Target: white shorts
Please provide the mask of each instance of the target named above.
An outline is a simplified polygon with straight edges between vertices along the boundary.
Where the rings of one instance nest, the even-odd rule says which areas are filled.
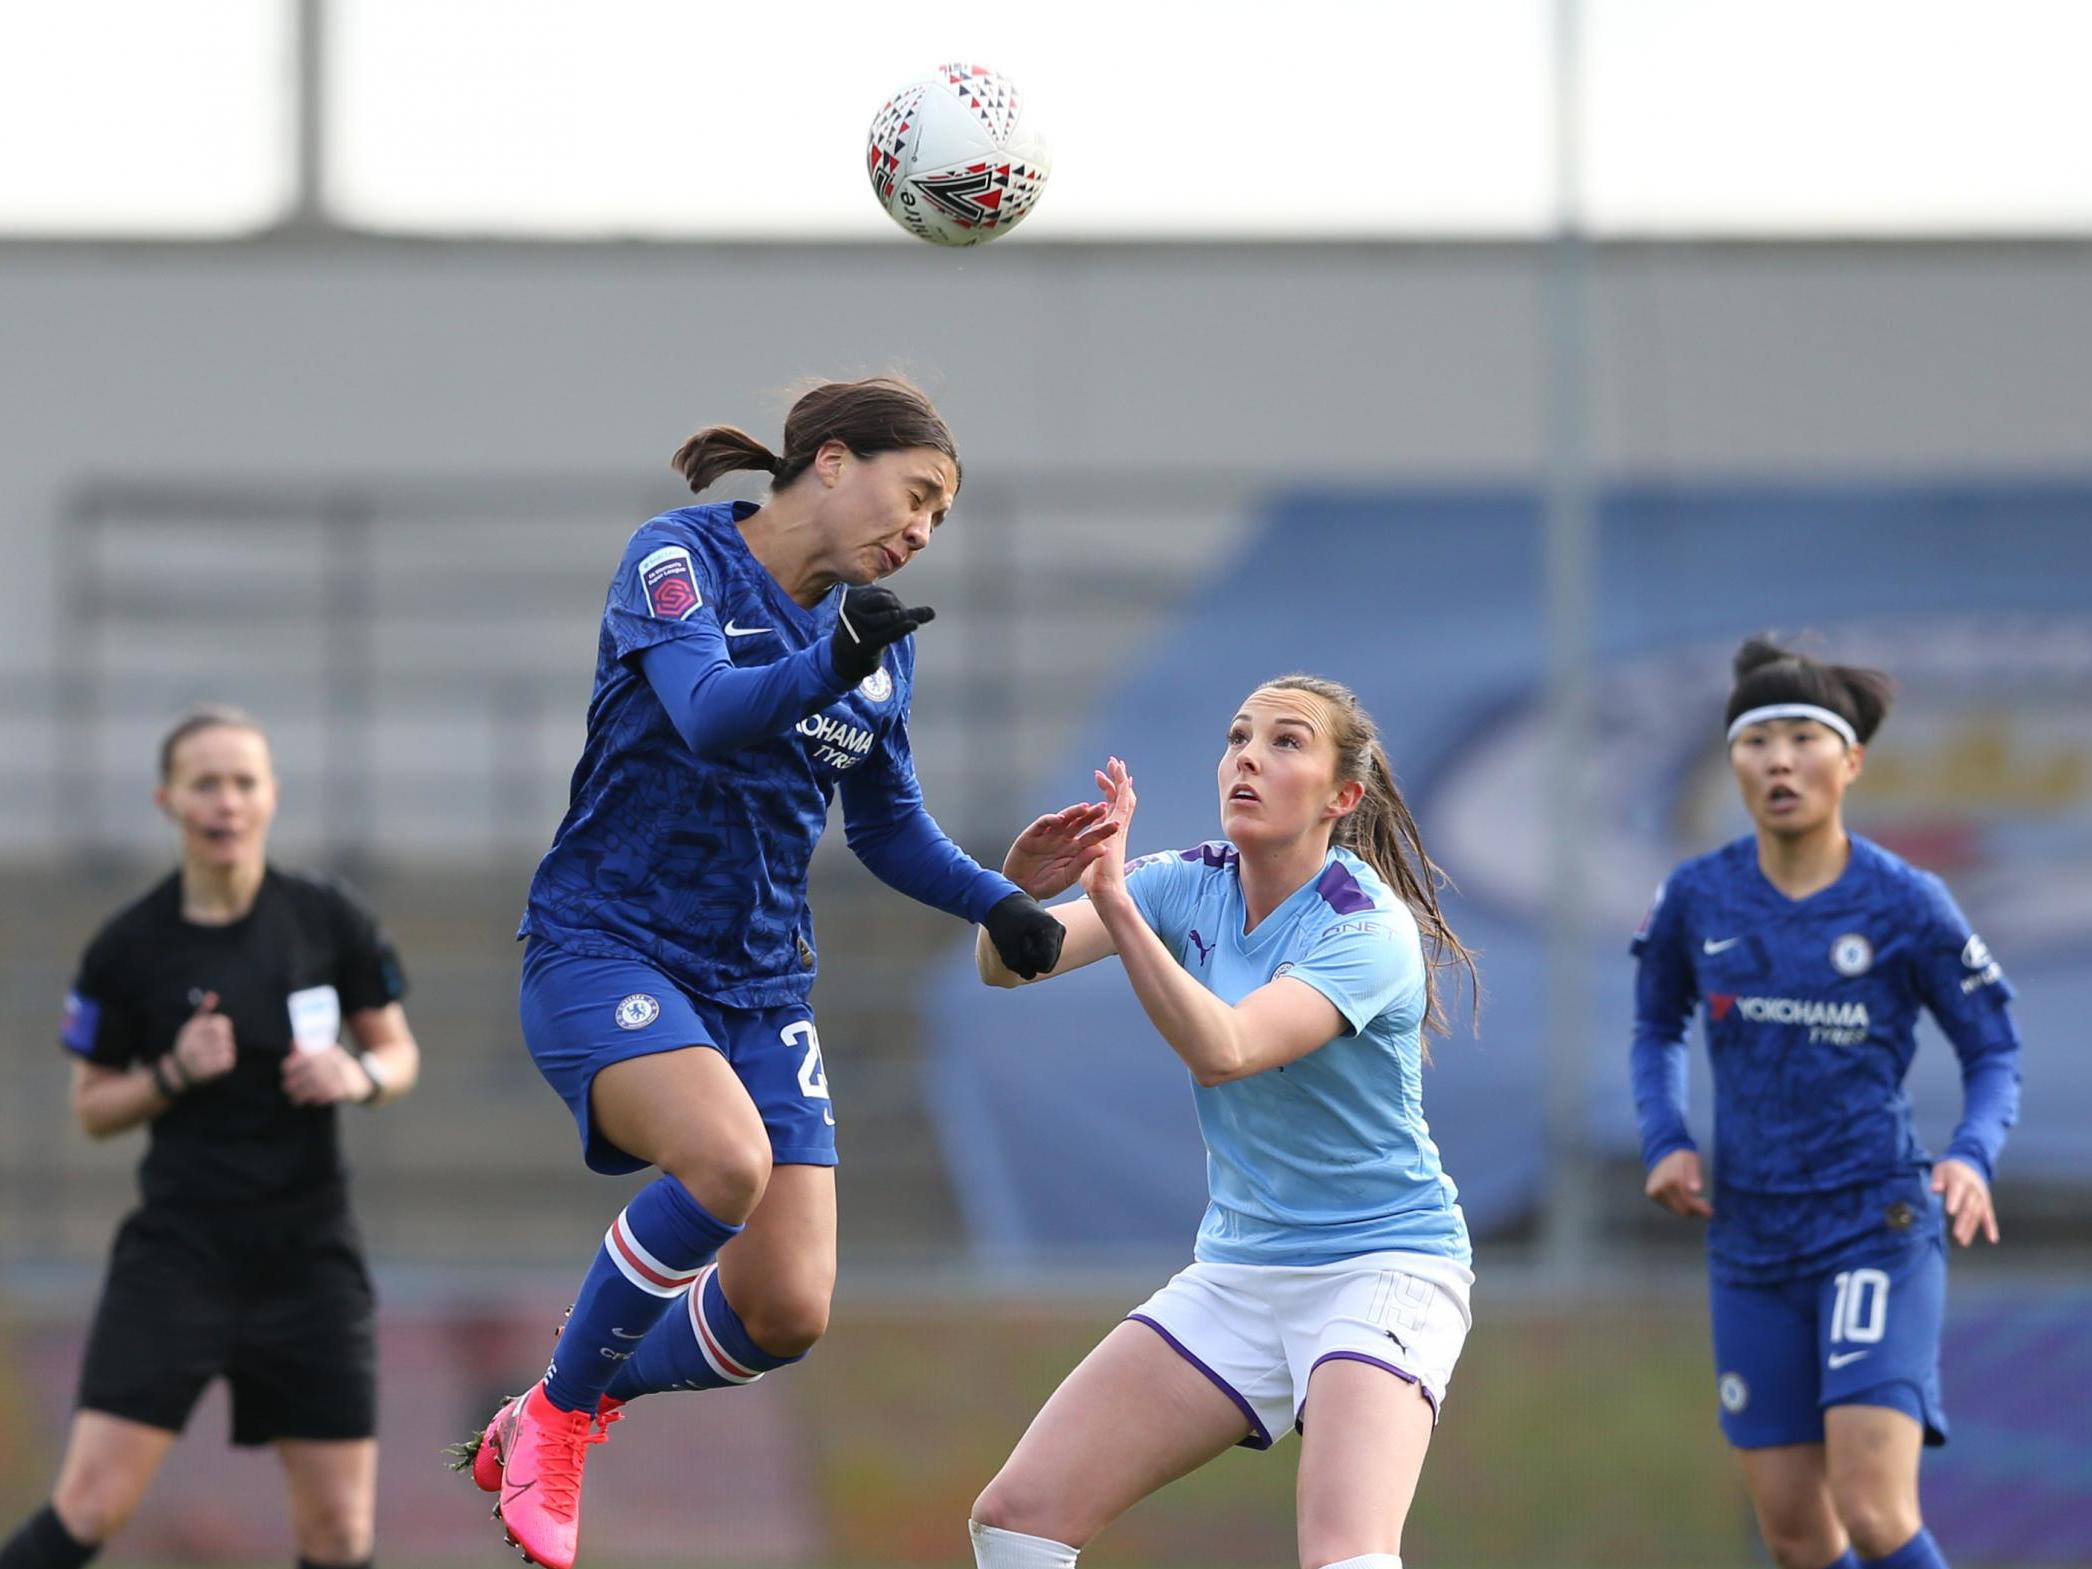
[[[1309,1268],[1193,1262],[1128,1316],[1148,1326],[1232,1399],[1252,1425],[1244,1447],[1266,1450],[1287,1427],[1301,1427],[1311,1373],[1332,1359],[1367,1362],[1419,1386],[1437,1415],[1471,1322],[1469,1297],[1474,1275],[1466,1266],[1447,1257],[1391,1250]]]

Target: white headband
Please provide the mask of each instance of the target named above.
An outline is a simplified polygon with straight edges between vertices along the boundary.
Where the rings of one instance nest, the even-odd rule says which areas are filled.
[[[1806,703],[1780,703],[1751,709],[1739,715],[1728,728],[1727,739],[1732,744],[1746,727],[1766,721],[1782,719],[1806,719],[1818,722],[1842,736],[1848,746],[1858,744],[1853,726],[1845,717],[1829,709]]]

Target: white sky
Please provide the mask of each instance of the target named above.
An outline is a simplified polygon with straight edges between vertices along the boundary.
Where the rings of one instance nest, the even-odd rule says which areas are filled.
[[[860,163],[866,124],[891,90],[944,59],[981,60],[1015,78],[1054,148],[1054,174],[1026,237],[1533,235],[1551,214],[1550,0],[1053,0],[1025,6],[922,0],[898,8],[825,0],[330,0],[327,205],[339,222],[382,231],[525,235],[791,236],[902,240],[871,199]],[[1590,226],[1610,234],[2092,232],[2092,4],[2084,0],[1584,0],[1582,186]],[[268,226],[291,194],[292,0],[0,0],[0,233],[224,234]]]

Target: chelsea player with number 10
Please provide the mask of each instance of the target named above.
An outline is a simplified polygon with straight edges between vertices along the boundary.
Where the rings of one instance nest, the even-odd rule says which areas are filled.
[[[737,1386],[802,1357],[825,1330],[836,1266],[835,1117],[808,998],[817,962],[806,899],[809,861],[838,792],[850,847],[878,877],[909,896],[981,925],[1003,961],[1029,976],[1054,967],[1063,930],[1029,895],[961,853],[926,812],[906,727],[915,666],[911,634],[933,614],[873,585],[929,546],[961,484],[957,453],[945,421],[914,386],[885,378],[817,386],[792,406],[779,453],[732,426],[700,430],[674,460],[694,492],[734,469],[772,474],[768,500],[691,506],[660,514],[633,534],[607,594],[586,740],[566,815],[529,891],[520,1006],[524,1035],[539,1069],[572,1110],[589,1168],[609,1175],[661,1169],[617,1216],[596,1252],[544,1379],[501,1409],[467,1454],[514,1543],[544,1569],[568,1569],[576,1556],[583,1459],[627,1399],[653,1391]]]
[[[2004,976],[1939,879],[1844,829],[1841,801],[1889,704],[1893,684],[1879,671],[1831,665],[1754,638],[1739,649],[1727,711],[1729,758],[1756,832],[1674,870],[1632,944],[1639,961],[1633,1074],[1649,1197],[1678,1216],[1708,1219],[1712,1322],[1721,1428],[1738,1453],[1763,1534],[1779,1569],[1945,1569],[1917,1505],[1920,1448],[1946,1441],[1938,1374],[1948,1231],[1960,1245],[1999,1237],[1989,1184],[2019,1099],[2019,1044]],[[1965,1109],[1944,1156],[1935,1162],[1917,1142],[1903,1089],[1921,1006],[1941,1025],[1961,1061]],[[1684,1035],[1690,1016],[1702,1006],[1715,1090],[1716,1178],[1710,1204],[1686,1116]]]

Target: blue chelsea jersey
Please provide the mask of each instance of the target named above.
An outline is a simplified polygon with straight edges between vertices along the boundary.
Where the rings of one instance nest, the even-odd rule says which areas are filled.
[[[1212,1087],[1193,1085],[1197,1112],[1208,1155],[1209,1205],[1197,1239],[1196,1258],[1212,1262],[1294,1266],[1323,1264],[1382,1250],[1420,1251],[1468,1262],[1471,1252],[1463,1216],[1421,1110],[1421,1030],[1426,1004],[1426,971],[1414,917],[1370,867],[1346,849],[1332,848],[1322,871],[1248,933],[1235,849],[1222,841],[1129,864],[1127,885],[1142,916],[1189,973],[1231,1006],[1277,977],[1291,976],[1326,995],[1344,1019],[1343,1032],[1301,1059],[1244,1079]]]
[[[905,724],[915,671],[912,639],[889,646],[879,670],[815,712],[720,756],[699,756],[686,744],[638,665],[647,650],[680,637],[724,638],[725,655],[737,669],[778,661],[829,639],[838,614],[839,588],[810,610],[797,604],[748,550],[737,525],[757,507],[736,502],[682,508],[655,517],[632,535],[606,597],[584,751],[572,779],[569,809],[535,875],[519,934],[539,936],[573,952],[604,957],[641,957],[693,993],[736,1007],[766,1007],[804,1000],[814,980],[816,957],[806,895],[809,864],[840,781],[866,776],[897,800],[919,802]]]
[[[1937,1206],[1925,1186],[1930,1159],[1916,1137],[1903,1082],[1913,1057],[1918,1010],[1929,1008],[1962,1060],[1966,1110],[1947,1152],[1989,1177],[2017,1105],[2019,1044],[2008,1007],[2011,985],[1938,878],[1853,835],[1848,866],[1835,883],[1800,901],[1780,893],[1758,868],[1756,839],[1748,837],[1680,866],[1664,884],[1633,946],[1639,965],[1634,1073],[1645,1164],[1693,1143],[1685,1125],[1684,1034],[1692,1013],[1701,1012],[1715,1089],[1715,1185],[1709,1241],[1716,1263],[1735,1279],[1803,1274],[1825,1259],[1871,1248],[1885,1252],[1938,1234]]]

